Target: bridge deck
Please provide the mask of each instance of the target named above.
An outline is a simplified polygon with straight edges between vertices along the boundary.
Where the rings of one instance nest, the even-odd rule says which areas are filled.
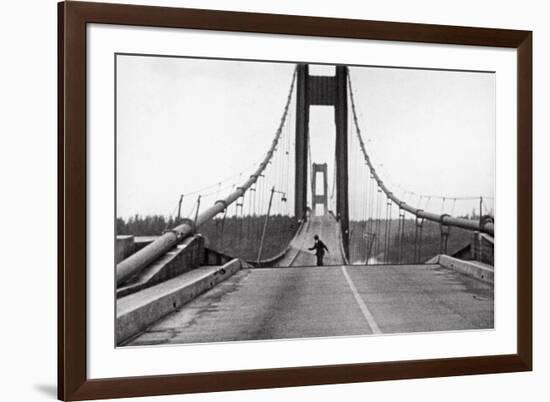
[[[273,269],[250,269],[242,270],[227,280],[152,326],[146,331],[131,341],[131,345],[208,342],[370,334],[375,333],[399,333],[493,328],[493,291],[491,286],[437,265],[409,265],[405,266],[344,266]]]
[[[341,265],[345,264],[345,259],[342,252],[340,234],[340,225],[332,215],[328,214],[323,216],[311,216],[302,228],[290,243],[289,248],[285,255],[277,264],[278,267],[301,266],[312,266],[316,264],[316,259],[312,251],[307,250],[314,244],[313,236],[317,234],[329,249],[329,253],[324,256],[324,265]]]

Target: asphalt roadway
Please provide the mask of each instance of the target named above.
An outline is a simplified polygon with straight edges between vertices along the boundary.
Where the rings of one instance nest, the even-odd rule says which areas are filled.
[[[292,240],[284,257],[276,263],[276,267],[286,267],[293,266],[297,267],[312,266],[316,265],[316,258],[312,251],[307,250],[314,244],[314,235],[318,235],[330,251],[324,256],[324,265],[345,265],[346,263],[341,246],[341,230],[340,225],[331,214],[322,216],[311,216],[300,228],[297,234]]]
[[[155,324],[131,341],[129,345],[169,344],[335,336],[482,329],[493,329],[493,286],[437,265],[407,265],[351,266],[339,265],[323,267],[261,268],[241,270],[233,276]]]
[[[287,252],[274,268],[244,269],[150,327],[143,333],[130,341],[130,345],[168,344],[341,336],[370,334],[423,332],[493,328],[493,286],[437,265],[408,265],[348,266],[343,255],[340,225],[332,215],[310,217],[301,227],[289,246]],[[325,257],[325,267],[313,267],[316,258],[308,248],[312,246],[315,233],[319,235],[330,251]]]

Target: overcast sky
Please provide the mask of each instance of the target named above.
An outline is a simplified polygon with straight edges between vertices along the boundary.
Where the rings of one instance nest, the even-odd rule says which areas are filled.
[[[190,193],[207,186],[214,186],[203,192],[205,205],[209,205],[232,189],[230,185],[245,181],[268,150],[281,117],[295,66],[291,64],[133,56],[117,56],[117,216],[127,217],[134,214],[174,214],[180,194]],[[414,205],[419,197],[404,192],[452,197],[494,196],[495,112],[495,74],[363,67],[350,67],[360,124],[370,156],[379,167],[379,173],[393,191]],[[332,185],[334,161],[334,134],[333,109],[329,107],[312,107],[310,118],[311,160],[329,165],[329,189]],[[277,161],[271,166],[287,166],[269,174],[277,176],[277,186],[288,193],[288,211],[293,202],[292,186],[295,107],[293,98]],[[359,154],[355,133],[350,123],[350,206],[352,217],[361,209],[366,173]],[[477,201],[455,203],[454,214],[469,213]],[[197,193],[184,198],[183,215],[187,214],[195,204]],[[441,212],[442,201],[431,201],[429,205],[434,212]],[[311,74],[331,73],[329,68],[312,68]],[[219,189],[216,184],[230,177]],[[447,202],[446,212],[450,212],[451,202]]]

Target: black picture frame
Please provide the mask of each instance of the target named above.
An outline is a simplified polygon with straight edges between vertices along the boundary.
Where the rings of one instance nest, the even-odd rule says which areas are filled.
[[[297,386],[489,373],[532,371],[532,32],[526,31],[311,17],[81,2],[58,3],[58,262],[58,397],[62,400],[77,400]],[[86,154],[86,26],[90,23],[264,33],[294,35],[499,47],[517,49],[517,211],[517,354],[405,361],[253,370],[120,378],[89,379],[87,375],[86,300],[87,159]]]

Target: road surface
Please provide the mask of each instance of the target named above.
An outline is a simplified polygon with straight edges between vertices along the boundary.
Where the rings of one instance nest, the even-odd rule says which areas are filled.
[[[325,244],[329,250],[324,259],[324,265],[344,265],[346,262],[341,245],[341,234],[340,223],[330,214],[322,216],[313,216],[306,221],[297,234],[290,243],[289,247],[284,257],[276,263],[276,267],[286,267],[293,266],[295,267],[312,266],[316,265],[316,258],[313,251],[308,250],[314,243],[314,235],[318,235]]]
[[[437,265],[373,266],[341,266],[328,267],[264,268],[242,270],[227,280],[155,324],[127,344],[134,345],[211,342],[375,334],[481,329],[493,329],[493,286],[489,285]]]

